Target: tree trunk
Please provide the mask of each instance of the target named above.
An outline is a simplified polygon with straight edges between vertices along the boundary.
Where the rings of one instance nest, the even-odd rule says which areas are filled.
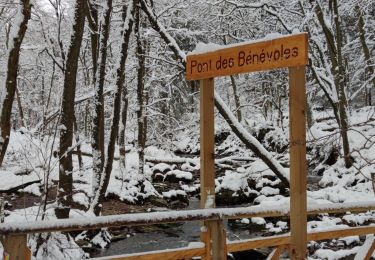
[[[358,27],[360,36],[360,40],[364,55],[366,63],[367,63],[366,72],[369,77],[371,77],[375,74],[374,71],[372,62],[369,48],[366,41],[365,25],[364,23],[363,16],[360,10],[359,5],[355,8],[357,9],[358,19]],[[370,106],[372,105],[372,101],[371,88],[368,88],[367,93],[367,105]],[[375,87],[375,78],[372,78],[372,83],[374,89]]]
[[[334,18],[336,30],[337,57],[338,68],[338,74],[336,74],[337,81],[338,85],[339,106],[339,110],[341,126],[341,132],[343,144],[344,155],[345,165],[349,169],[353,163],[352,159],[350,155],[350,148],[348,136],[349,119],[347,109],[346,86],[346,71],[342,54],[343,39],[342,30],[341,26],[337,0],[333,0],[333,6]],[[337,71],[335,67],[333,71]]]
[[[95,194],[94,200],[89,209],[94,212],[97,217],[100,213],[102,208],[101,206],[104,199],[106,191],[108,186],[114,158],[115,145],[117,139],[120,119],[121,105],[121,100],[122,88],[124,87],[125,77],[125,65],[127,57],[130,35],[132,30],[134,10],[137,4],[137,0],[132,1],[134,2],[130,2],[128,8],[123,10],[123,12],[126,12],[126,18],[124,23],[123,36],[123,41],[121,47],[121,52],[120,65],[118,69],[117,68],[116,86],[117,89],[115,95],[113,111],[113,116],[110,135],[110,138],[107,150],[107,158],[105,167],[102,178],[101,178],[99,187]]]
[[[95,85],[95,111],[93,119],[93,140],[92,144],[93,154],[93,173],[92,190],[94,195],[99,186],[101,181],[101,177],[104,166],[105,159],[104,130],[104,84],[106,73],[106,64],[109,34],[110,32],[110,22],[112,10],[112,0],[107,0],[106,7],[103,11],[103,23],[101,26],[100,41],[99,60],[99,64]]]
[[[74,133],[77,150],[77,154],[79,166],[80,175],[81,174],[83,173],[83,165],[82,154],[80,142],[79,133],[77,122],[76,116],[74,114],[74,126],[73,124],[74,129]]]
[[[124,169],[126,166],[126,157],[125,159],[126,154],[126,150],[125,146],[126,142],[125,137],[126,137],[125,133],[126,129],[127,118],[128,106],[129,104],[127,87],[125,86],[124,85],[123,90],[122,99],[123,105],[121,113],[121,122],[119,130],[119,148],[120,160],[120,164]]]
[[[22,127],[26,127],[26,124],[24,116],[22,104],[21,99],[20,93],[17,85],[16,88],[16,101],[17,99],[18,108],[20,119],[21,125]]]
[[[144,108],[145,101],[144,90],[145,66],[145,43],[143,38],[140,34],[140,29],[141,24],[140,19],[141,19],[140,15],[140,11],[138,8],[136,15],[135,35],[136,35],[137,46],[136,50],[138,59],[137,84],[137,98],[138,106],[137,111],[138,133],[138,145],[139,167],[139,174],[143,175],[144,171],[144,159],[145,137],[145,133]]]
[[[93,83],[95,84],[96,80],[96,78],[95,80],[97,70],[98,50],[99,39],[98,34],[98,15],[97,6],[96,6],[88,0],[86,0],[85,3],[85,14],[87,18],[89,27],[91,31],[90,33],[91,45],[92,62],[93,68]]]
[[[16,19],[21,22],[18,24],[14,24],[12,30],[14,30],[15,34],[10,34],[15,38],[10,39],[9,49],[9,53],[7,65],[7,72],[5,85],[5,89],[0,91],[0,166],[2,165],[9,142],[10,133],[11,125],[11,113],[15,94],[17,86],[17,79],[20,50],[23,39],[27,29],[27,25],[29,20],[31,16],[31,7],[30,0],[23,0],[19,2],[21,6],[17,15]],[[17,18],[21,18],[20,20]]]
[[[74,104],[76,85],[76,79],[78,63],[85,21],[84,10],[84,2],[87,0],[76,0],[73,30],[71,38],[71,43],[69,48],[64,76],[64,84],[61,113],[61,121],[60,146],[59,156],[60,160],[59,175],[59,187],[57,195],[57,207],[55,211],[57,218],[68,218],[72,200],[72,185],[73,179],[72,177],[73,169],[71,148],[74,134],[73,125],[75,113],[74,108]]]
[[[350,149],[348,135],[348,126],[349,126],[347,110],[346,87],[346,83],[345,76],[346,72],[344,62],[342,55],[343,36],[342,35],[340,20],[338,9],[337,1],[333,0],[332,16],[334,17],[334,21],[336,34],[327,26],[325,17],[322,9],[319,3],[317,1],[316,4],[315,13],[322,28],[327,42],[328,51],[332,65],[331,72],[334,78],[335,85],[338,98],[338,111],[339,117],[338,124],[340,128],[341,135],[344,153],[345,167],[350,168],[353,162],[350,156]],[[315,0],[310,0],[311,4]]]
[[[121,80],[123,80],[122,93],[122,100],[123,106],[121,110],[121,121],[119,129],[119,147],[120,163],[120,167],[126,168],[124,167],[126,167],[125,155],[126,157],[126,150],[125,145],[126,141],[125,139],[126,135],[125,135],[127,119],[128,105],[129,105],[128,94],[127,86],[125,86],[125,77]],[[132,25],[133,27],[133,19],[129,20],[129,16],[127,14],[127,8],[132,8],[132,10],[128,10],[130,11],[129,15],[133,16],[133,9],[134,11],[133,5],[131,2],[131,6],[127,7],[126,6],[125,4],[123,7],[123,11],[122,18],[125,26],[129,27],[129,36],[130,36]],[[126,39],[127,35],[128,34],[124,34],[125,39],[124,40],[122,48],[126,46],[128,49],[129,39]],[[124,75],[125,71],[125,65],[122,72],[121,70],[121,75]],[[120,62],[120,66],[122,65]]]
[[[237,91],[237,85],[235,79],[233,75],[230,76],[231,81],[232,89],[233,87],[234,98],[235,102],[237,119],[241,122],[242,120],[241,106],[239,97]]]

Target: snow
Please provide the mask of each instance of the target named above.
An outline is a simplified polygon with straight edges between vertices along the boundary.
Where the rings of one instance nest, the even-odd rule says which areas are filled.
[[[350,236],[348,237],[341,238],[338,240],[344,241],[347,246],[351,245],[351,244],[360,242],[359,236]]]
[[[375,220],[375,216],[369,212],[365,212],[367,213],[352,214],[348,214],[344,216],[343,215],[343,220],[347,222],[352,225],[362,225],[369,221]]]
[[[213,195],[209,195],[211,194],[207,195],[207,198],[205,203],[204,208],[214,208],[215,204],[215,196]]]
[[[153,171],[158,171],[163,173],[168,170],[171,170],[171,166],[169,164],[163,163],[159,163],[152,167],[152,171],[155,172]]]
[[[272,195],[276,195],[280,193],[280,190],[278,188],[274,188],[266,186],[267,187],[263,187],[260,192],[262,194],[267,196]]]
[[[162,193],[163,197],[168,198],[177,197],[178,195],[185,196],[187,195],[185,191],[179,190],[171,190],[167,192],[164,192]]]
[[[220,191],[222,189],[228,189],[234,191],[242,190],[248,186],[247,181],[247,179],[245,175],[239,173],[228,171],[226,171],[224,177],[221,178],[222,182],[216,185],[216,191]]]
[[[35,184],[30,185],[24,188],[19,190],[20,192],[24,192],[35,195],[36,196],[41,196],[43,195],[40,190],[40,185],[39,183],[35,183]]]
[[[342,249],[338,251],[334,251],[330,249],[318,249],[314,254],[314,256],[320,258],[318,259],[334,260],[338,260],[348,256],[354,254],[358,251],[359,247],[355,247],[351,249]]]
[[[249,224],[250,222],[250,220],[248,218],[244,218],[239,221],[243,224]]]
[[[18,5],[18,10],[16,15],[12,23],[12,26],[9,35],[9,40],[8,51],[8,55],[14,47],[14,44],[18,37],[18,33],[22,22],[24,20],[23,11],[23,5],[19,4],[21,5]]]
[[[167,171],[166,176],[171,175],[173,175],[178,179],[192,180],[193,176],[192,177],[192,173],[184,171],[178,170],[173,170],[168,172]]]
[[[225,49],[238,47],[246,45],[251,44],[257,43],[265,41],[269,41],[280,38],[288,37],[292,35],[297,35],[306,34],[304,33],[297,32],[290,35],[284,35],[277,33],[270,33],[268,34],[263,38],[258,39],[254,40],[250,40],[238,43],[231,44],[227,45],[221,45],[213,43],[206,43],[200,42],[198,43],[193,51],[188,53],[188,55],[195,55],[213,52],[220,50],[224,50]]]
[[[36,255],[36,259],[83,259],[88,257],[88,254],[83,251],[75,242],[73,238],[69,235],[64,234],[58,232],[58,233],[50,233],[48,239],[46,239],[46,234],[42,234],[42,238],[46,240],[40,247]],[[32,250],[36,250],[36,243],[34,242],[31,246]]]
[[[251,220],[252,223],[259,225],[265,225],[266,223],[265,219],[261,217],[252,217]]]

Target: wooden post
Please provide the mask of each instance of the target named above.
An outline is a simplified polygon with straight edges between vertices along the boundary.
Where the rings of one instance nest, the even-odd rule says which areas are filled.
[[[214,150],[214,140],[215,136],[214,123],[214,78],[200,80],[200,163],[201,169],[200,167],[201,199],[201,208],[211,208],[215,207],[215,173]]]
[[[30,259],[30,255],[28,253],[29,251],[27,247],[27,235],[25,234],[20,234],[22,235],[17,235],[11,236],[13,235],[5,236],[3,237],[2,242],[4,248],[4,252],[9,255],[9,260],[28,260]]]
[[[306,195],[307,184],[306,141],[306,107],[305,66],[289,67],[289,76],[290,128],[290,216],[291,238],[291,244],[290,251],[291,259],[295,260],[306,259],[307,257],[307,193]]]
[[[213,77],[208,79],[204,79],[200,81],[200,160],[201,204],[200,203],[201,208],[215,208],[215,173],[214,150],[215,141],[214,118],[214,81]],[[202,234],[202,239],[205,241],[207,250],[206,259],[213,259],[217,260],[226,259],[225,248],[226,238],[223,238],[223,231],[222,220],[219,224],[217,221],[206,221],[202,224],[207,228],[206,234]],[[212,246],[210,244],[212,240]]]

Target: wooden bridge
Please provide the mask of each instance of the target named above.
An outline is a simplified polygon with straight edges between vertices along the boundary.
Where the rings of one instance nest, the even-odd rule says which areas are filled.
[[[260,248],[274,248],[268,259],[278,259],[285,250],[289,250],[291,239],[290,234],[242,240],[227,241],[223,222],[229,219],[236,219],[256,217],[289,217],[289,207],[269,207],[251,206],[238,208],[218,208],[163,212],[141,213],[106,216],[91,218],[78,218],[62,220],[53,220],[18,223],[0,223],[0,234],[5,251],[9,254],[10,260],[17,259],[31,260],[31,255],[27,245],[27,234],[50,232],[59,232],[78,231],[111,227],[118,227],[194,221],[203,221],[208,225],[219,227],[215,239],[210,239],[214,235],[206,231],[210,229],[202,229],[202,243],[195,243],[191,246],[181,248],[106,257],[97,259],[149,260],[158,259],[190,259],[194,257],[201,257],[201,259],[226,259],[228,253]],[[361,227],[333,228],[328,230],[314,231],[308,233],[308,241],[317,241],[356,235],[361,236],[375,233],[375,226],[359,226]],[[307,215],[316,215],[322,213],[329,213],[364,212],[375,209],[375,201],[359,203],[331,204],[320,204],[308,207]],[[370,259],[375,247],[374,237],[369,235],[360,252],[366,251],[365,257],[358,260]]]

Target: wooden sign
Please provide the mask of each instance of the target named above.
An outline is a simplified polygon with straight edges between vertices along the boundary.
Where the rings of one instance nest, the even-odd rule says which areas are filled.
[[[270,40],[258,41],[251,43],[247,43],[230,45],[200,54],[191,54],[187,56],[187,61],[186,76],[188,80],[194,80],[211,78],[219,76],[224,76],[249,72],[267,70],[276,68],[302,66],[308,64],[308,37],[306,33],[298,34],[276,38]]]

